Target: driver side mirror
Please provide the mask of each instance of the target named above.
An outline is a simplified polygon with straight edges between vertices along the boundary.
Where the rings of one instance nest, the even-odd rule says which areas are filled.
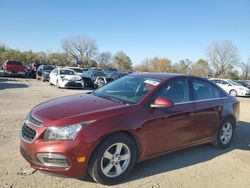
[[[151,108],[169,108],[173,107],[174,103],[170,100],[164,97],[159,96],[159,98],[158,96],[152,105],[151,103]]]

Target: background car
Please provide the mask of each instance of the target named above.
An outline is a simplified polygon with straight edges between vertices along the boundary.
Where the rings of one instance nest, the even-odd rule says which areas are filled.
[[[84,69],[83,74],[82,76],[84,81],[87,86],[94,88],[96,88],[114,80],[112,77],[110,77],[106,74],[105,73],[102,69],[96,68],[90,68],[88,69]],[[98,82],[100,83],[98,86]]]
[[[31,63],[27,65],[26,68],[26,76],[29,78],[36,78],[36,73],[38,69],[41,64],[39,63]]]
[[[77,75],[76,72],[70,69],[66,68],[57,68],[53,70],[52,70],[50,74],[50,78],[49,81],[51,85],[55,85],[59,88],[84,88],[84,82],[81,76]]]
[[[64,67],[67,68],[71,69],[75,71],[77,75],[82,76],[83,73],[83,69],[78,67]]]
[[[55,66],[51,65],[40,65],[36,72],[36,78],[37,80],[41,79],[41,81],[46,82],[44,81],[49,81],[49,76],[51,71],[56,68]]]
[[[4,62],[2,66],[3,67],[4,75],[5,76],[11,75],[13,76],[17,75],[18,76],[25,76],[25,68],[21,62],[17,61],[10,61],[8,60]]]
[[[234,80],[235,82],[249,89],[250,89],[250,82],[246,80]]]
[[[246,96],[250,95],[250,90],[247,88],[231,80],[227,79],[221,79],[214,78],[210,79],[210,80],[215,83],[223,89],[228,93],[233,96]]]

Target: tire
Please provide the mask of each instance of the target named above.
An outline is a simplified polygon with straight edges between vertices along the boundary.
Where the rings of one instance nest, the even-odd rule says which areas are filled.
[[[236,125],[236,122],[231,118],[227,118],[222,122],[220,126],[217,134],[216,139],[216,140],[211,144],[217,148],[224,149],[229,147],[233,139]]]
[[[57,79],[56,84],[57,88],[60,88],[58,80]]]
[[[133,140],[126,135],[127,134],[119,133],[110,136],[101,143],[97,148],[90,159],[88,171],[89,171],[89,174],[96,182],[107,185],[113,185],[118,183],[125,179],[131,171],[136,163],[137,153],[136,145]],[[107,157],[104,157],[105,152],[106,154]],[[120,150],[117,148],[121,148]]]
[[[232,96],[235,96],[236,97],[237,95],[237,91],[233,89],[234,90],[232,90],[228,93]]]
[[[50,77],[49,79],[49,84],[52,85],[53,85],[51,82]]]
[[[45,82],[44,76],[42,74],[41,81],[44,82]]]

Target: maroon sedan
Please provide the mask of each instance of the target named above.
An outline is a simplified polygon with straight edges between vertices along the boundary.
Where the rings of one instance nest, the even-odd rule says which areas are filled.
[[[116,184],[123,180],[133,168],[136,162],[148,159],[184,148],[206,143],[211,143],[218,148],[225,148],[229,146],[233,137],[239,113],[239,103],[235,97],[230,96],[216,85],[205,79],[197,77],[174,74],[148,74],[137,74],[126,76],[100,88],[90,94],[77,94],[47,101],[33,108],[29,114],[21,130],[21,153],[33,168],[54,174],[75,177],[83,177],[88,174],[96,181],[103,184]]]

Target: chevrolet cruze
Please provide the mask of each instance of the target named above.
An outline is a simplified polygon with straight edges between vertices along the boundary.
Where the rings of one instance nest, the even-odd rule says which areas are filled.
[[[26,120],[21,129],[20,152],[33,168],[53,174],[80,178],[88,174],[97,182],[104,184],[117,184],[127,176],[133,168],[136,162],[148,159],[184,148],[206,143],[210,143],[219,148],[225,148],[229,146],[233,138],[239,113],[239,101],[234,97],[229,95],[214,83],[202,78],[175,74],[145,73],[126,76],[102,87],[89,94],[80,94],[63,97],[47,101],[34,107],[27,116]]]

